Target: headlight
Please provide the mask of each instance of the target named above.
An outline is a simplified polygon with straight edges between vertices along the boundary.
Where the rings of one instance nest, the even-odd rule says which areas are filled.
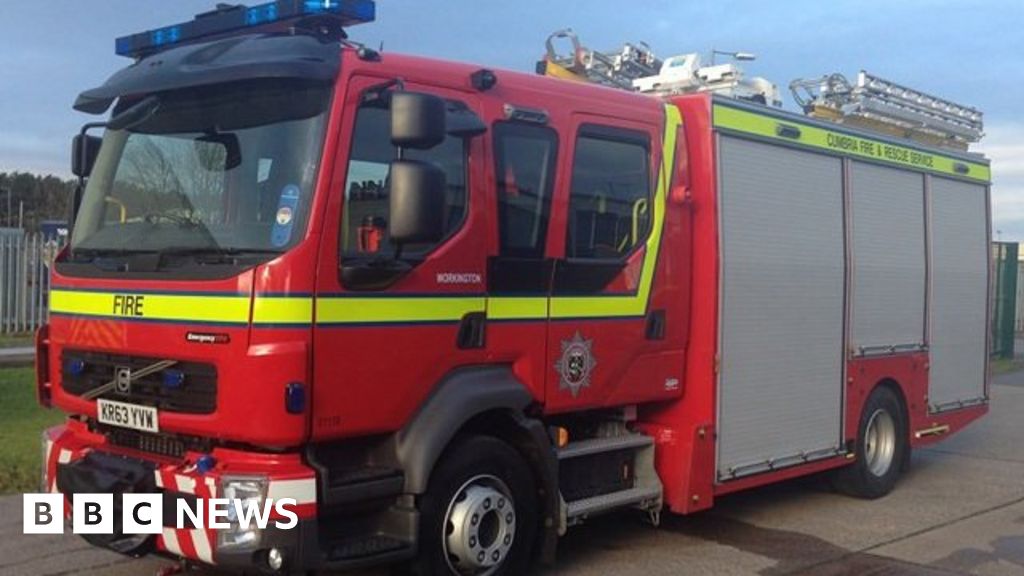
[[[234,500],[239,500],[242,508],[257,507],[262,508],[266,495],[268,482],[266,477],[248,476],[237,476],[235,477],[222,477],[221,482],[221,496],[229,500],[227,520],[231,527],[224,530],[218,530],[218,548],[229,549],[255,549],[259,544],[262,536],[262,532],[253,520],[245,530],[239,526]]]

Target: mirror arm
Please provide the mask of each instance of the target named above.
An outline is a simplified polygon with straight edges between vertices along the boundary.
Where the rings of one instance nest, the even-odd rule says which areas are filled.
[[[79,133],[80,141],[84,142],[89,130],[107,127],[107,122],[92,122],[84,124]],[[80,166],[85,166],[88,160],[88,147],[84,145],[79,147],[79,158]],[[86,181],[86,177],[83,175],[78,175],[78,185],[84,188]]]
[[[361,100],[362,105],[383,97],[384,93],[393,88],[397,89],[400,92],[404,92],[405,88],[404,79],[397,77],[366,89]]]
[[[70,214],[68,214],[68,234],[71,235],[87,182],[86,175],[83,173],[77,175],[77,185],[72,193],[72,197],[70,203]],[[91,122],[83,125],[79,133],[79,140],[82,144],[79,148],[79,160],[80,166],[85,166],[88,161],[88,148],[85,144],[87,134],[89,130],[107,127],[107,122]]]

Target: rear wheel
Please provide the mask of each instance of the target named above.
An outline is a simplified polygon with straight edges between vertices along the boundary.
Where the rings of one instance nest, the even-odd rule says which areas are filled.
[[[449,448],[431,477],[427,492],[421,500],[420,545],[419,557],[411,567],[413,572],[420,575],[489,576],[525,574],[529,565],[538,522],[536,489],[530,469],[519,453],[507,444],[495,438],[476,436],[459,441]]]
[[[908,450],[906,417],[894,392],[886,387],[878,387],[873,391],[862,409],[854,463],[835,472],[834,484],[839,491],[857,497],[872,499],[881,497],[892,491],[899,477]]]

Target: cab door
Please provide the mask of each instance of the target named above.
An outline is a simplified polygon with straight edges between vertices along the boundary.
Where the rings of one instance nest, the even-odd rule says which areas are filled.
[[[662,117],[651,123],[597,116],[575,115],[572,130],[572,148],[567,180],[559,191],[556,205],[564,211],[553,218],[559,225],[552,238],[563,246],[562,256],[554,263],[548,337],[547,407],[552,412],[631,404],[671,397],[679,393],[679,369],[676,356],[665,353],[665,312],[649,305],[657,278],[657,263],[665,217],[668,168],[662,167]]]
[[[463,138],[449,134],[444,142],[427,150],[404,150],[404,159],[434,163],[444,171],[446,182],[444,206],[445,236],[438,242],[396,247],[389,241],[389,167],[398,154],[390,139],[390,107],[371,93],[392,78],[354,76],[345,95],[330,199],[325,220],[317,284],[314,345],[313,437],[319,439],[394,431],[407,422],[443,376],[460,366],[481,363],[485,357],[481,323],[485,312],[486,244],[479,241],[487,234],[486,216],[479,194],[483,180],[482,169],[483,137]],[[475,111],[479,106],[473,94],[405,81],[405,90],[439,95],[453,108]]]
[[[491,136],[495,180],[492,221],[497,244],[489,260],[488,281],[487,346],[492,362],[510,365],[516,375],[539,401],[544,398],[547,373],[547,338],[550,289],[555,258],[549,240],[552,235],[551,214],[561,147],[558,117],[544,113],[545,122],[500,121],[492,125]]]

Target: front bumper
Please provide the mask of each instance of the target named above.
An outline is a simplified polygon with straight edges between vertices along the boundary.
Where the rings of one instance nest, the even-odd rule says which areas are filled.
[[[164,513],[161,533],[147,538],[118,534],[120,522],[115,522],[115,534],[89,537],[91,543],[134,556],[140,556],[151,552],[192,562],[228,567],[269,569],[266,556],[272,547],[284,553],[287,568],[298,569],[317,556],[317,496],[315,471],[303,464],[300,454],[269,454],[215,448],[209,455],[188,452],[183,459],[175,460],[110,445],[104,436],[90,431],[85,423],[70,419],[67,424],[43,432],[45,467],[42,486],[46,491],[65,494],[65,513],[70,516],[71,506],[70,495],[77,493],[115,493],[116,520],[120,514],[120,493],[129,492],[164,494]],[[266,479],[266,497],[275,501],[287,498],[295,499],[296,505],[290,508],[299,519],[292,529],[275,528],[275,520],[289,520],[272,512],[271,521],[254,546],[243,548],[218,546],[218,530],[209,529],[206,513],[202,512],[203,528],[188,523],[178,528],[175,510],[178,498],[194,507],[197,499],[223,498],[223,481],[230,477],[257,477]],[[213,464],[209,470],[201,471],[200,459],[205,456],[205,465]]]

